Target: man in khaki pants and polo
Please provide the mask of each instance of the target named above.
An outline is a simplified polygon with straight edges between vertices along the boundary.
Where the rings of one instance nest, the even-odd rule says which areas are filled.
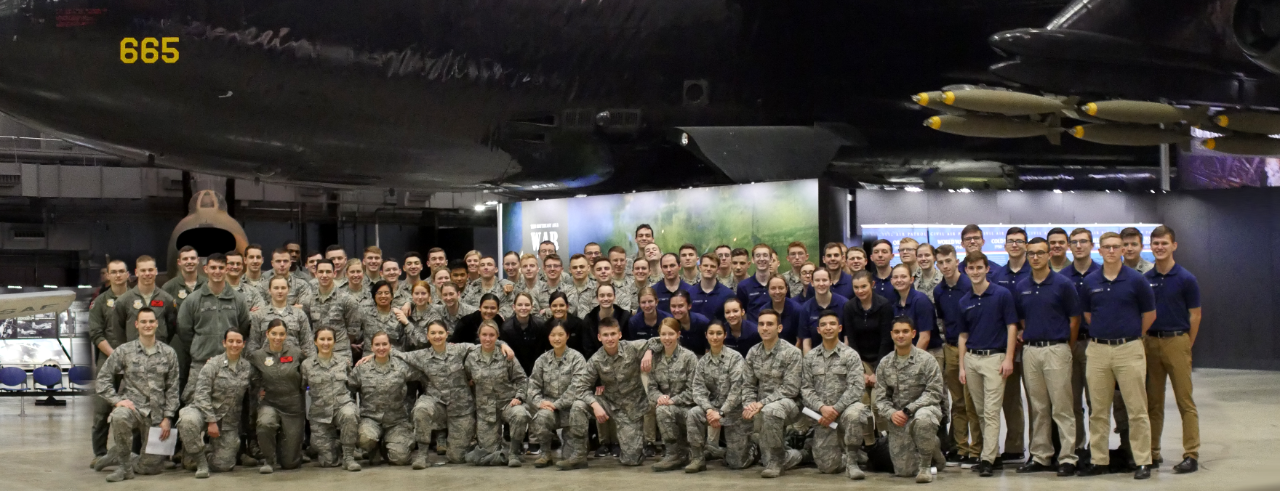
[[[1043,238],[1034,238],[1028,243],[1026,253],[1030,268],[1029,276],[1017,282],[1013,291],[1022,328],[1019,337],[1023,344],[1023,379],[1026,384],[1032,417],[1031,460],[1016,471],[1022,473],[1052,471],[1053,449],[1051,425],[1056,425],[1062,441],[1058,461],[1057,476],[1075,476],[1077,456],[1074,450],[1076,433],[1071,381],[1073,367],[1072,352],[1078,336],[1079,324],[1078,296],[1073,282],[1065,276],[1052,271],[1049,264],[1049,245]]]
[[[1160,443],[1164,420],[1165,382],[1166,377],[1172,381],[1175,398],[1182,422],[1183,448],[1183,461],[1172,468],[1178,473],[1188,473],[1197,471],[1200,444],[1197,408],[1192,397],[1191,364],[1192,360],[1191,351],[1197,336],[1201,319],[1200,293],[1196,277],[1174,262],[1173,253],[1177,248],[1174,230],[1161,225],[1151,233],[1151,247],[1156,259],[1155,267],[1144,274],[1155,294],[1157,317],[1144,338],[1148,376],[1147,395],[1151,425],[1152,459],[1157,468],[1161,460]]]
[[[972,291],[961,298],[958,348],[963,355],[960,360],[960,382],[967,385],[982,425],[983,446],[979,464],[975,467],[981,477],[992,477],[999,452],[1000,413],[1003,403],[1005,379],[1013,372],[1013,361],[1016,351],[1016,331],[1017,317],[1014,298],[1008,290],[987,280],[989,265],[986,255],[979,251],[969,252],[964,261],[966,273],[972,284]]]
[[[1149,479],[1151,469],[1151,446],[1150,423],[1147,412],[1146,381],[1147,364],[1143,344],[1138,342],[1156,319],[1155,294],[1144,276],[1123,264],[1122,241],[1118,233],[1108,232],[1100,236],[1099,245],[1104,261],[1102,269],[1085,277],[1082,298],[1082,311],[1093,339],[1087,350],[1086,378],[1091,405],[1089,431],[1092,449],[1107,449],[1111,425],[1110,409],[1117,382],[1127,407],[1132,455],[1138,467],[1134,479]],[[1108,452],[1098,451],[1092,457],[1092,463],[1079,469],[1082,476],[1108,474],[1109,457]]]

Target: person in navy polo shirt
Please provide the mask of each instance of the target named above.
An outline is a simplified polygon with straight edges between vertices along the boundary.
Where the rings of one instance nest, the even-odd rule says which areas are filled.
[[[985,444],[977,467],[980,477],[992,477],[999,451],[1000,413],[1003,402],[1005,380],[1013,370],[1013,359],[1015,355],[1017,314],[1014,299],[1007,289],[990,283],[987,279],[989,268],[987,257],[980,250],[967,253],[964,263],[966,273],[972,284],[972,291],[960,299],[959,348],[962,352],[960,380],[967,385],[982,423],[982,433]]]
[[[724,308],[725,346],[734,349],[744,356],[749,351],[751,347],[760,342],[760,338],[758,334],[758,327],[754,321],[745,318],[745,311],[740,301],[736,297],[725,301]]]
[[[951,397],[951,432],[956,447],[947,452],[948,463],[965,468],[971,468],[978,463],[982,447],[981,426],[973,399],[959,379],[960,368],[959,361],[961,354],[958,347],[960,312],[959,300],[972,291],[971,281],[960,270],[956,249],[950,245],[942,245],[935,250],[935,260],[942,279],[934,289],[935,311],[941,322],[945,339],[944,348],[944,382]]]
[[[1025,444],[1026,420],[1022,403],[1023,397],[1022,391],[1023,357],[1014,356],[1014,370],[1006,382],[1003,408],[1006,427],[1005,451],[1001,456],[1002,461],[1006,463],[1023,461],[1025,454]],[[1028,237],[1025,230],[1017,226],[1007,229],[1005,238],[1004,247],[1009,256],[1009,261],[1005,266],[994,269],[988,277],[989,281],[1007,289],[1014,294],[1017,283],[1030,275],[1030,269],[1026,264],[1026,245]]]
[[[773,255],[772,248],[766,244],[761,243],[754,246],[751,252],[751,258],[756,267],[756,271],[754,275],[740,281],[736,289],[736,296],[745,310],[748,319],[754,322],[762,309],[766,308],[771,302],[769,298],[767,284],[770,277],[769,270]]]
[[[1151,462],[1151,439],[1146,397],[1146,360],[1143,344],[1138,342],[1156,319],[1156,311],[1154,293],[1146,278],[1133,269],[1123,265],[1122,240],[1118,233],[1108,232],[1101,236],[1099,244],[1104,260],[1102,269],[1086,276],[1084,293],[1082,297],[1082,309],[1092,340],[1087,350],[1086,382],[1091,403],[1089,428],[1091,447],[1099,450],[1108,448],[1111,420],[1110,408],[1117,382],[1127,404],[1130,445],[1133,458],[1138,467],[1134,475],[1135,480],[1150,478]],[[1100,451],[1092,456],[1092,464],[1081,467],[1080,475],[1100,475],[1108,472],[1109,452]]]
[[[682,281],[679,275],[680,271],[679,262],[675,253],[667,253],[662,255],[659,263],[662,276],[662,280],[654,284],[653,287],[657,295],[658,309],[669,312],[670,310],[670,299],[677,291],[687,291],[689,286]]]
[[[853,297],[853,292],[851,284],[852,278],[851,274],[844,271],[844,249],[842,245],[836,242],[830,242],[824,246],[822,258],[822,262],[829,274],[831,281],[830,291],[834,294],[848,299]],[[805,298],[813,298],[813,289],[811,285],[806,290]]]
[[[985,238],[983,230],[977,224],[968,224],[962,229],[961,236],[962,245],[966,253],[969,254],[982,251],[985,245]],[[988,269],[988,280],[991,281],[1002,269],[999,265],[991,264]]]
[[[1087,321],[1082,318],[1079,324],[1078,340],[1073,348],[1072,395],[1073,410],[1075,418],[1077,453],[1080,457],[1079,463],[1087,463],[1091,457],[1091,452],[1086,446],[1089,442],[1086,433],[1086,415],[1084,408],[1088,398],[1086,379],[1087,348],[1090,342]],[[1091,256],[1094,246],[1091,231],[1085,228],[1076,228],[1069,234],[1068,245],[1073,257],[1072,263],[1059,272],[1071,280],[1076,287],[1078,297],[1084,297],[1084,278],[1088,275],[1100,270],[1100,265],[1093,261]],[[1116,397],[1118,409],[1124,405]]]
[[[814,270],[812,282],[814,291],[813,297],[803,303],[802,309],[805,313],[800,339],[802,350],[806,355],[814,345],[822,341],[816,330],[823,311],[843,312],[848,298],[831,292],[831,274],[829,270],[823,269]]]
[[[622,332],[624,340],[646,340],[658,336],[660,323],[663,319],[671,317],[671,313],[657,309],[657,295],[653,289],[646,287],[638,295],[639,310],[628,320],[627,326]]]
[[[894,255],[892,243],[884,239],[880,239],[873,244],[870,253],[870,259],[873,266],[871,270],[874,288],[876,293],[884,297],[892,302],[896,302],[895,293],[891,281],[891,268],[890,264]]]
[[[800,348],[799,336],[807,320],[807,315],[803,308],[801,303],[787,296],[787,286],[785,280],[775,275],[766,283],[770,302],[766,308],[774,310],[778,315],[780,327],[779,338]]]
[[[915,346],[928,352],[935,357],[941,367],[944,359],[941,347],[943,343],[942,336],[937,336],[936,312],[933,305],[925,294],[914,289],[914,280],[909,266],[901,263],[892,267],[890,280],[898,300],[894,301],[894,317],[905,316],[911,318],[916,328]]]
[[[681,329],[679,342],[681,346],[700,356],[704,354],[708,348],[705,333],[710,322],[709,318],[701,314],[690,311],[691,305],[690,295],[686,290],[674,294],[670,302],[672,318],[681,323]]]
[[[1072,280],[1051,271],[1049,245],[1044,238],[1034,238],[1026,245],[1030,273],[1028,277],[1019,281],[1013,291],[1021,326],[1020,339],[1023,344],[1023,374],[1030,404],[1032,427],[1030,450],[1032,459],[1018,469],[1018,473],[1052,471],[1053,449],[1051,424],[1056,424],[1061,440],[1057,472],[1059,476],[1075,476],[1077,459],[1075,452],[1075,424],[1071,400],[1072,345],[1076,342],[1079,323],[1078,295]]]
[[[690,293],[692,305],[691,310],[710,319],[718,319],[723,320],[723,305],[726,300],[734,297],[734,292],[726,286],[720,283],[718,278],[719,268],[719,259],[716,254],[709,253],[702,256],[699,267],[701,279],[699,284],[689,286],[687,289]]]
[[[1177,248],[1175,232],[1167,226],[1159,226],[1151,234],[1150,245],[1156,260],[1154,268],[1146,272],[1145,276],[1154,291],[1157,315],[1143,342],[1147,359],[1147,397],[1151,429],[1152,455],[1153,463],[1158,466],[1161,459],[1160,448],[1164,420],[1165,382],[1166,377],[1171,380],[1177,406],[1182,420],[1183,461],[1172,468],[1179,474],[1197,471],[1200,444],[1197,408],[1192,396],[1191,364],[1192,360],[1191,351],[1197,336],[1201,319],[1200,291],[1195,276],[1174,262],[1173,253]]]

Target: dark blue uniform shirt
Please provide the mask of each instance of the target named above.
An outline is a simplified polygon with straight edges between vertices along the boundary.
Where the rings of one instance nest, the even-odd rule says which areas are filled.
[[[1112,339],[1138,337],[1142,335],[1142,313],[1155,311],[1155,299],[1153,289],[1142,274],[1127,266],[1121,265],[1121,269],[1114,280],[1108,280],[1101,269],[1085,277],[1085,294],[1081,297],[1082,311],[1091,313],[1090,336],[1099,339]]]
[[[1043,282],[1038,283],[1030,276],[1018,282],[1014,291],[1019,319],[1025,322],[1023,337],[1025,342],[1040,341],[1068,341],[1070,337],[1070,318],[1079,315],[1079,303],[1075,286],[1069,278],[1051,271]]]
[[[945,342],[953,347],[958,345],[960,313],[961,313],[959,303],[961,298],[972,291],[971,281],[966,275],[961,274],[954,287],[949,287],[945,278],[934,288],[934,299],[936,316],[943,320],[945,331]]]
[[[999,269],[994,275],[988,274],[988,280],[1013,292],[1019,282],[1029,277],[1031,272],[1031,268],[1029,263],[1024,262],[1023,267],[1015,273],[1011,270],[1007,264]]]
[[[1165,332],[1190,331],[1190,309],[1201,307],[1199,287],[1196,277],[1176,263],[1167,274],[1161,274],[1154,268],[1144,274],[1154,292],[1156,304],[1157,317],[1149,330]]]
[[[656,293],[656,299],[658,304],[657,309],[663,311],[670,312],[670,300],[678,290],[683,290],[691,294],[693,293],[690,287],[681,281],[676,291],[668,290],[665,283],[665,280],[661,280],[652,286]]]
[[[993,350],[1006,351],[1008,344],[1008,326],[1018,322],[1015,304],[1012,294],[1006,289],[998,285],[990,284],[980,296],[971,291],[963,296],[959,302],[961,313],[959,323],[961,333],[970,333],[965,349],[982,350]]]
[[[727,287],[717,282],[711,292],[707,293],[703,291],[701,284],[693,285],[688,288],[691,296],[691,311],[698,313],[710,319],[724,319],[723,306],[725,301],[734,297],[735,295],[733,291]]]
[[[1088,275],[1100,270],[1100,264],[1091,260],[1089,267],[1082,273],[1076,270],[1074,262],[1068,264],[1059,274],[1062,274],[1072,281],[1076,288],[1078,299],[1083,299],[1085,295],[1085,289],[1084,280]],[[1082,339],[1089,336],[1088,322],[1081,316],[1081,320],[1079,326],[1079,337]]]
[[[643,312],[638,312],[630,318],[623,332],[623,338],[626,340],[646,340],[659,336],[659,330],[662,320],[673,316],[670,313],[659,309],[656,313],[657,315],[656,321],[652,327],[645,324]]]
[[[759,283],[753,274],[740,282],[736,289],[736,295],[743,307],[746,315],[746,319],[755,321],[760,311],[767,306],[771,304],[771,300],[768,294],[767,285]]]
[[[726,337],[724,343],[726,347],[731,348],[737,351],[745,357],[750,348],[761,342],[758,332],[757,324],[749,319],[743,319],[741,329],[740,335],[735,337],[726,322],[725,325]]]
[[[844,304],[848,301],[846,297],[833,293],[830,303],[825,307],[819,305],[816,298],[809,299],[803,303],[802,308],[806,313],[804,327],[799,335],[799,339],[813,339],[815,346],[820,338],[816,332],[816,328],[820,319],[820,314],[826,310],[830,310],[836,313],[837,317],[841,317],[843,313]]]
[[[936,336],[936,323],[935,310],[927,295],[911,288],[908,294],[905,303],[899,300],[893,302],[894,316],[906,316],[912,319],[915,324],[917,335],[912,344],[918,342],[920,332],[931,332],[931,337],[926,348],[933,349],[940,347],[943,341],[940,336]]]

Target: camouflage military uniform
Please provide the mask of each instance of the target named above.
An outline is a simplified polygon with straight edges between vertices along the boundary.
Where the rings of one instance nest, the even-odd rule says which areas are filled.
[[[325,295],[318,292],[312,297],[310,309],[310,320],[313,333],[323,327],[331,329],[334,333],[334,352],[350,356],[352,338],[359,339],[360,333],[351,331],[359,328],[361,319],[359,303],[353,296],[335,286],[329,294]]]
[[[203,274],[199,274],[195,285],[189,288],[180,273],[178,275],[164,283],[160,288],[174,298],[178,309],[186,298],[198,290],[207,283],[207,278]]]
[[[352,361],[344,355],[335,352],[329,360],[324,360],[317,356],[303,361],[302,376],[309,389],[311,402],[308,411],[308,420],[311,425],[311,443],[318,455],[318,464],[323,467],[339,466],[347,456],[351,456],[357,443],[359,422],[359,414],[347,385]],[[335,452],[340,449],[342,458]]]
[[[538,284],[538,288],[533,294],[540,312],[543,309],[549,309],[550,305],[550,295],[556,292],[563,292],[568,295],[571,289],[571,281],[567,276],[562,274],[560,281],[554,288],[544,281]],[[573,312],[573,306],[570,298],[570,312]]]
[[[368,456],[377,452],[380,441],[385,443],[388,460],[394,465],[406,465],[410,462],[414,443],[414,429],[406,407],[407,382],[421,379],[421,374],[399,358],[391,357],[384,365],[372,360],[352,369],[347,385],[351,390],[359,392],[360,406],[360,421],[358,435],[358,444]]]
[[[281,309],[271,305],[264,308],[252,313],[252,328],[246,343],[245,352],[251,353],[266,346],[268,325],[275,319],[283,319],[287,333],[284,346],[298,348],[307,357],[315,356],[314,340],[309,318],[303,310],[292,305],[287,305]]]
[[[656,406],[656,420],[665,445],[667,457],[687,461],[689,457],[688,439],[685,434],[687,413],[695,404],[692,381],[699,358],[689,350],[678,345],[670,357],[663,351],[654,358],[646,387],[649,405]],[[657,405],[660,395],[667,395],[671,401],[671,405]]]
[[[521,444],[527,432],[531,417],[528,412],[529,405],[525,399],[528,380],[518,359],[507,360],[498,349],[488,354],[479,349],[466,358],[465,367],[474,384],[476,405],[476,430],[480,446],[467,457],[468,462],[480,465],[501,465],[513,461],[518,464],[521,453]],[[511,440],[505,452],[502,446],[502,423],[508,424]],[[513,399],[519,399],[524,403],[514,406],[510,405]]]
[[[835,350],[827,350],[823,343],[819,343],[805,356],[802,374],[801,394],[805,407],[820,414],[823,406],[831,406],[839,415],[836,429],[821,425],[814,425],[813,459],[822,473],[836,473],[846,469],[853,471],[858,464],[863,440],[863,427],[869,416],[866,406],[861,402],[865,386],[862,361],[857,352],[845,344],[837,342]]]
[[[522,293],[528,294],[531,298],[532,312],[538,312],[547,306],[539,304],[537,291],[542,288],[544,284],[540,281],[536,282],[533,287],[527,287],[523,279],[515,282],[515,286],[511,295],[512,301],[512,306],[514,306],[514,300],[517,294]],[[500,312],[504,319],[510,317],[506,314]]]
[[[166,418],[173,422],[179,409],[179,368],[176,351],[158,340],[150,349],[143,346],[139,340],[120,345],[107,360],[97,375],[95,382],[96,393],[113,408],[108,419],[113,442],[107,454],[106,461],[125,463],[116,473],[124,477],[135,471],[142,474],[158,474],[162,469],[163,457],[143,453],[134,463],[129,460],[135,430],[145,439],[150,427],[157,426]],[[113,407],[122,400],[130,400],[136,408]],[[115,375],[122,375],[119,391],[113,383]]]
[[[441,321],[445,326],[448,334],[451,336],[460,318],[475,312],[478,310],[476,306],[469,304],[459,302],[456,315],[450,315],[447,308],[444,304],[434,305],[432,314],[434,318]]]
[[[149,298],[141,295],[135,286],[115,300],[113,309],[106,313],[107,322],[106,337],[110,345],[115,346],[137,339],[136,322],[137,312],[144,307],[150,307],[156,314],[158,325],[155,335],[158,340],[168,343],[176,332],[178,310],[175,299],[161,289],[155,288]]]
[[[309,298],[312,294],[311,288],[307,281],[292,274],[286,276],[289,287],[289,291],[286,300],[287,305],[296,305],[309,302]],[[263,273],[263,279],[259,293],[265,303],[270,304],[272,297],[270,293],[270,285],[271,279],[275,277],[275,272],[272,270]]]
[[[590,311],[598,305],[598,301],[596,293],[597,283],[594,279],[589,279],[581,288],[576,287],[571,281],[562,285],[569,301],[570,307],[569,312],[580,318],[584,318]]]
[[[206,458],[210,469],[219,472],[231,471],[235,465],[240,443],[239,432],[243,399],[249,387],[252,369],[249,362],[243,357],[232,363],[222,354],[209,359],[197,376],[192,402],[179,412],[177,427],[187,457]],[[217,423],[220,435],[216,438],[209,437],[209,444],[204,443],[209,423]]]
[[[638,311],[637,293],[635,289],[634,277],[629,276],[625,276],[620,280],[615,279],[612,283],[614,288],[615,296],[614,306],[632,312]]]
[[[734,349],[724,347],[719,354],[709,352],[698,361],[693,378],[692,387],[695,406],[688,410],[686,418],[686,431],[690,442],[692,455],[696,458],[705,452],[707,441],[707,410],[716,410],[719,414],[726,441],[725,464],[732,469],[742,469],[754,464],[757,451],[750,441],[752,426],[742,419],[741,391],[744,363],[742,355]]]
[[[731,290],[736,292],[737,281],[735,281],[731,272],[729,275],[716,278],[719,282],[727,287]]]
[[[933,269],[932,274],[929,279],[925,279],[922,274],[923,269],[917,269],[913,276],[914,289],[923,293],[933,302],[933,296],[935,287],[943,280],[943,276],[940,271]],[[941,325],[941,319],[939,318],[939,325]]]
[[[246,303],[252,311],[253,308],[264,308],[269,302],[261,296],[261,290],[249,284],[248,282],[241,280],[238,284],[232,285],[228,280],[227,286],[243,296]]]
[[[799,409],[795,399],[799,396],[801,378],[802,354],[800,349],[783,340],[778,340],[772,350],[767,349],[764,343],[757,344],[750,349],[744,363],[742,394],[743,407],[759,401],[763,406],[751,420],[756,430],[762,460],[766,467],[798,463],[799,451],[786,449],[784,445],[784,429],[798,419]]]
[[[527,402],[537,409],[532,421],[532,426],[540,442],[546,446],[544,452],[549,451],[550,444],[555,438],[555,429],[568,428],[561,456],[585,457],[587,450],[587,430],[591,412],[583,398],[585,394],[575,382],[586,377],[586,361],[578,351],[566,347],[564,354],[557,357],[553,348],[542,354],[536,361],[528,382]],[[548,401],[554,404],[555,411],[539,408],[541,401]]]
[[[888,424],[888,437],[895,473],[900,476],[909,477],[928,470],[939,445],[937,429],[942,416],[941,405],[943,386],[941,371],[932,355],[913,346],[910,355],[904,358],[892,353],[881,359],[876,371],[877,381],[874,389],[875,411],[888,422],[894,413],[905,408],[912,412],[907,425],[903,428],[893,424]]]
[[[437,311],[430,304],[424,308],[420,308],[415,305],[412,311],[408,317],[410,324],[405,327],[404,339],[403,343],[404,347],[404,351],[415,351],[429,347],[428,332],[429,327],[432,322],[439,319]]]
[[[610,356],[602,346],[587,362],[584,375],[575,381],[575,391],[583,394],[583,401],[589,406],[594,403],[599,403],[616,427],[621,450],[619,460],[623,465],[638,466],[643,459],[643,417],[650,409],[640,375],[640,362],[646,351],[660,353],[663,347],[656,337],[646,341],[619,341],[617,353]],[[594,389],[598,379],[603,387],[603,393],[597,396]]]
[[[254,369],[251,378],[251,389],[255,394],[260,390],[265,391],[265,395],[258,404],[255,428],[259,447],[269,466],[291,469],[301,466],[305,421],[305,396],[306,386],[301,373],[303,358],[301,349],[286,345],[281,352],[273,352],[268,346],[248,354],[249,361]]]
[[[425,390],[413,405],[412,414],[416,438],[420,448],[428,447],[433,430],[447,430],[449,443],[447,457],[451,463],[463,463],[475,432],[475,403],[464,367],[466,359],[480,349],[478,345],[463,343],[447,344],[443,353],[430,347],[412,352],[393,351],[393,355],[425,374]]]
[[[412,299],[411,294],[400,288],[393,288],[392,292],[393,296],[391,302],[391,307],[397,309],[402,307],[407,303],[411,303]],[[367,293],[358,301],[362,307],[375,307],[375,303],[371,293]],[[371,287],[363,289],[367,292],[371,291]]]
[[[513,304],[516,292],[514,287],[514,283],[508,280],[495,278],[493,287],[487,290],[483,289],[482,279],[478,279],[470,282],[461,297],[461,303],[469,305],[479,306],[481,298],[486,294],[492,294],[499,299],[499,314],[505,318],[513,312]],[[512,285],[512,291],[509,295],[504,292],[505,285]]]
[[[369,304],[361,307],[360,324],[363,353],[368,354],[372,353],[372,336],[380,331],[388,333],[390,343],[394,349],[402,349],[405,336],[406,326],[400,323],[394,311],[394,307],[385,314],[379,312],[375,306]]]
[[[804,293],[805,287],[798,271],[793,269],[779,275],[785,280],[789,290],[789,296],[793,298],[799,296]]]
[[[261,274],[258,279],[254,280],[249,277],[247,269],[245,274],[241,276],[240,283],[246,287],[256,290],[257,294],[261,297],[261,292],[267,290],[267,282],[269,278],[269,274],[270,270]],[[263,302],[267,302],[267,297],[262,297]]]

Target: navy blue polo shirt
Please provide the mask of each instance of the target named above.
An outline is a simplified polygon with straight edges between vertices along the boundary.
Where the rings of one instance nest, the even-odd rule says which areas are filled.
[[[1114,280],[1108,280],[1101,269],[1085,277],[1085,294],[1081,297],[1082,311],[1091,313],[1092,319],[1090,330],[1091,337],[1101,339],[1112,339],[1142,336],[1142,314],[1156,309],[1154,291],[1144,276],[1128,266],[1121,265],[1121,269]]]
[[[808,318],[807,313],[799,302],[789,297],[784,300],[784,307],[779,320],[781,327],[779,334],[779,338],[794,345]],[[772,308],[772,301],[766,304],[766,308]],[[756,322],[758,326],[758,320]]]
[[[758,317],[759,311],[771,304],[772,301],[768,294],[767,285],[760,283],[753,274],[740,282],[736,289],[736,295],[743,307],[747,318],[754,321]]]
[[[656,321],[653,326],[646,325],[644,321],[644,314],[642,311],[635,314],[630,318],[622,333],[625,340],[646,340],[659,336],[659,330],[662,320],[673,316],[669,313],[660,309],[656,311],[657,316]]]
[[[1024,262],[1023,267],[1015,273],[1010,269],[1008,264],[999,268],[998,272],[988,275],[988,280],[1009,290],[1014,292],[1019,282],[1030,277],[1031,271],[1030,263]]]
[[[664,280],[660,280],[651,287],[656,291],[657,310],[670,312],[670,299],[674,296],[677,291],[683,290],[691,294],[693,293],[687,284],[680,281],[676,291],[668,290]]]
[[[912,288],[908,294],[904,306],[901,300],[892,302],[895,318],[899,316],[906,316],[912,319],[916,327],[917,335],[912,344],[918,342],[920,332],[929,332],[934,333],[936,329],[936,323],[935,310],[927,295]],[[938,336],[932,334],[927,349],[934,349],[941,346],[943,340]]]
[[[961,313],[959,303],[961,298],[972,291],[971,281],[966,275],[961,274],[954,287],[949,286],[944,278],[934,289],[934,300],[936,316],[942,319],[945,327],[945,340],[948,345],[957,346],[960,332],[959,323]]]
[[[1004,273],[1005,268],[998,264],[988,261],[989,270],[986,276],[989,282],[995,283],[997,278]],[[960,262],[961,274],[965,274],[964,269],[964,264],[966,263]]]
[[[1008,325],[1016,324],[1018,320],[1014,298],[1008,290],[998,285],[990,284],[980,296],[971,291],[965,294],[959,301],[960,310],[959,323],[960,333],[970,333],[965,349],[982,350],[994,350],[1005,351],[1008,346]]]
[[[691,296],[691,311],[698,313],[710,319],[724,319],[723,308],[724,303],[729,299],[734,298],[735,294],[732,290],[716,281],[715,286],[710,293],[704,292],[701,284],[693,285],[688,288]]]
[[[1050,272],[1043,282],[1038,283],[1030,276],[1018,282],[1014,292],[1019,319],[1025,322],[1023,337],[1025,342],[1040,341],[1070,341],[1070,318],[1080,315],[1078,296],[1074,285],[1071,280],[1061,274]]]
[[[820,314],[826,310],[830,310],[836,313],[837,317],[841,317],[847,298],[838,294],[832,293],[832,297],[830,303],[825,307],[820,306],[815,298],[805,301],[802,307],[806,314],[803,328],[798,337],[800,340],[806,339],[817,340],[821,338],[816,332],[816,328],[820,319]]]
[[[881,279],[875,269],[870,270],[872,281],[872,285],[875,293],[895,303],[898,299],[896,291],[890,281],[892,274],[888,277]]]
[[[832,284],[830,290],[834,294],[839,295],[847,299],[854,296],[851,284],[852,276],[842,271],[837,281]],[[805,299],[812,299],[815,295],[814,286],[810,285],[805,287],[804,291],[802,295]]]
[[[761,342],[758,332],[757,324],[749,319],[743,319],[740,336],[735,337],[727,324],[725,326],[726,337],[724,343],[725,347],[738,351],[741,355],[745,357],[750,348]]]
[[[691,351],[696,355],[700,356],[704,354],[709,347],[706,338],[706,332],[710,322],[709,318],[701,314],[693,312],[688,313],[690,322],[688,327],[682,330],[680,334],[680,345]]]
[[[1070,263],[1062,270],[1058,273],[1065,276],[1072,281],[1076,288],[1078,299],[1082,300],[1085,295],[1085,289],[1084,280],[1088,275],[1101,270],[1100,264],[1092,260],[1089,267],[1082,273],[1076,270],[1074,262]],[[1088,324],[1081,315],[1081,320],[1079,326],[1079,335],[1081,339],[1087,337],[1089,333]]]
[[[1167,274],[1160,274],[1154,267],[1144,275],[1154,292],[1157,312],[1157,317],[1149,331],[1168,332],[1190,331],[1190,309],[1201,307],[1199,287],[1196,277],[1176,263]]]

